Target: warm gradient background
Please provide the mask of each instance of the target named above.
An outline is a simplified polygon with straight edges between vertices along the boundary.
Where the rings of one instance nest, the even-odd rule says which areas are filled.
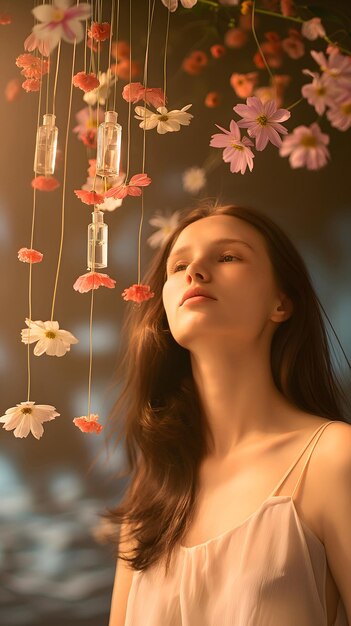
[[[54,318],[80,340],[64,358],[32,357],[32,401],[54,405],[61,416],[46,424],[43,439],[15,439],[10,431],[0,430],[0,622],[2,626],[59,626],[102,626],[107,624],[115,564],[111,548],[98,543],[93,536],[100,510],[118,501],[123,485],[114,481],[113,473],[120,468],[124,458],[123,448],[108,453],[104,436],[85,435],[72,425],[72,418],[87,413],[90,294],[79,294],[71,288],[78,275],[86,272],[86,232],[91,210],[77,199],[72,191],[85,183],[89,155],[81,142],[70,132],[67,173],[65,240]],[[330,135],[331,162],[321,171],[293,170],[270,143],[263,153],[257,153],[253,173],[233,174],[219,158],[209,174],[207,186],[198,196],[222,197],[223,201],[252,205],[266,213],[287,232],[306,261],[319,297],[350,360],[351,356],[351,261],[350,132],[335,131],[324,118],[320,127]],[[3,94],[8,80],[21,74],[14,61],[23,50],[23,42],[33,26],[32,1],[0,1],[0,10],[13,13],[13,24],[0,27],[0,252],[1,258],[0,359],[1,413],[27,398],[27,348],[20,342],[20,331],[28,314],[28,266],[17,261],[17,249],[29,245],[32,209],[32,186],[38,94],[23,92],[15,102],[8,104]],[[171,212],[197,202],[181,185],[184,170],[220,156],[222,152],[209,147],[210,135],[216,132],[215,122],[227,128],[232,117],[238,119],[231,108],[240,101],[227,83],[231,71],[254,71],[251,59],[254,43],[213,64],[203,75],[193,78],[184,74],[180,67],[187,50],[200,48],[208,51],[209,46],[222,40],[214,30],[215,18],[206,26],[208,13],[179,11],[171,17],[167,90],[170,110],[193,102],[191,126],[161,137],[155,130],[147,132],[146,169],[154,182],[144,193],[146,217],[143,226],[142,275],[154,253],[146,241],[155,230],[147,223],[156,211]],[[137,281],[137,257],[140,199],[127,199],[117,211],[106,215],[109,231],[109,275],[118,281],[115,290],[99,289],[94,297],[92,412],[98,412],[104,424],[118,392],[113,379],[122,318],[130,304],[121,299],[121,291]],[[53,193],[38,193],[34,247],[46,253],[44,262],[33,267],[33,319],[49,320],[59,245],[62,187]],[[149,61],[149,86],[163,86],[163,49],[167,12],[160,0],[156,0]],[[72,47],[63,42],[56,107],[60,148],[63,152],[67,120]],[[133,0],[132,56],[143,62],[145,51],[147,0]],[[308,53],[301,61],[288,61],[282,72],[293,73],[294,79],[286,97],[286,107],[300,97],[301,68],[317,69]],[[131,173],[141,172],[142,131],[132,117]],[[327,328],[336,352],[334,359],[350,398],[351,394],[350,370],[327,322]],[[128,105],[119,95],[126,82],[121,80],[118,86],[117,108],[123,129],[123,167],[125,172]],[[314,109],[305,102],[294,109],[288,128],[315,121]],[[223,104],[216,109],[207,109],[203,103],[207,91],[223,91]],[[128,1],[121,0],[120,38],[128,39]],[[259,34],[274,29],[286,35],[286,23],[260,19]],[[336,10],[350,26],[351,10],[348,1],[332,3]],[[71,127],[76,124],[74,114],[85,105],[81,91],[74,90]],[[77,49],[76,72],[82,70],[83,43]],[[111,3],[106,1],[104,19],[108,20]],[[63,165],[59,164],[56,175],[62,183]],[[219,23],[221,33],[226,24]]]

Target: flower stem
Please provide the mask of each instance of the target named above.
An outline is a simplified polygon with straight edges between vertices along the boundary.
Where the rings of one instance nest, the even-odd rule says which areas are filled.
[[[305,99],[303,98],[301,98],[295,102],[291,105],[285,108],[288,110],[290,110],[296,106]]]

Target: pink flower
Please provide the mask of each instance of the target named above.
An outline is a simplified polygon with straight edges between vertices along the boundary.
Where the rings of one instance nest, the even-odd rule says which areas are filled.
[[[301,91],[303,97],[307,99],[308,103],[314,107],[318,115],[323,115],[326,107],[333,105],[335,97],[338,92],[330,78],[324,73],[321,77],[318,73],[314,73],[307,69],[303,69],[303,73],[313,77],[313,82],[302,86]]]
[[[318,16],[304,22],[301,29],[301,32],[304,37],[310,40],[314,40],[320,37],[324,37],[326,34],[325,30],[321,23],[321,20]]]
[[[0,25],[8,25],[12,23],[12,18],[10,14],[4,13],[0,13]]]
[[[23,262],[30,263],[36,263],[41,262],[43,258],[43,254],[40,252],[34,249],[30,249],[23,247],[25,248],[21,248],[18,252],[18,259]]]
[[[36,176],[31,182],[31,186],[37,190],[49,192],[55,190],[59,187],[60,183],[55,177],[51,176]]]
[[[102,42],[110,38],[110,34],[111,28],[109,23],[105,22],[101,23],[93,22],[90,29],[88,31],[88,36],[96,41]]]
[[[170,12],[175,12],[178,6],[178,0],[161,0],[164,5],[168,8]],[[188,8],[189,9],[193,7],[197,2],[197,0],[181,0],[181,3],[184,8]]]
[[[43,4],[34,8],[32,12],[34,16],[41,24],[37,24],[33,27],[32,31],[37,38],[46,40],[51,52],[58,44],[61,38],[69,43],[80,42],[84,37],[84,28],[80,22],[90,17],[91,11],[91,7],[89,3],[82,3],[71,5],[71,0],[54,0],[53,4]]]
[[[237,123],[231,119],[229,131],[216,124],[216,125],[224,134],[215,134],[211,136],[210,146],[218,148],[225,148],[223,152],[223,160],[230,163],[230,171],[234,173],[239,171],[244,174],[248,165],[250,172],[253,168],[253,161],[254,155],[249,146],[253,146],[253,142],[246,137],[240,138],[240,130]]]
[[[289,155],[289,161],[292,168],[297,168],[305,166],[310,170],[316,170],[326,165],[330,153],[326,147],[329,143],[329,136],[323,133],[317,123],[314,123],[309,127],[302,125],[296,128],[288,136],[284,138],[279,152],[282,157]]]
[[[224,40],[225,45],[229,48],[240,48],[244,46],[247,42],[248,36],[246,32],[240,28],[231,28],[225,33]]]
[[[113,187],[104,194],[105,199],[110,197],[122,199],[128,195],[135,196],[140,196],[143,191],[139,187],[147,186],[151,183],[151,179],[145,173],[141,173],[133,176],[128,183],[124,183],[124,184]]]
[[[50,41],[36,37],[34,33],[31,33],[26,39],[24,43],[24,49],[28,51],[32,51],[38,49],[40,53],[44,56],[49,56],[50,52]]]
[[[319,66],[321,71],[325,73],[332,80],[337,81],[337,86],[349,88],[351,78],[351,58],[348,56],[340,54],[337,49],[331,47],[328,60],[323,53],[312,50],[311,55]]]
[[[280,3],[280,7],[282,14],[286,17],[288,17],[296,15],[295,7],[294,4],[294,0],[281,0]]]
[[[122,97],[128,102],[137,102],[143,100],[148,103],[157,108],[164,105],[165,100],[164,91],[160,88],[147,88],[146,90],[140,82],[126,84],[122,92]]]
[[[242,98],[246,98],[252,95],[253,91],[258,79],[258,72],[252,72],[244,74],[233,73],[230,78],[230,83],[235,92],[238,97]]]
[[[87,273],[78,277],[73,286],[73,288],[81,293],[87,292],[93,289],[97,289],[102,286],[109,288],[114,288],[116,282],[113,278],[112,280],[107,274],[91,271]]]
[[[5,97],[8,102],[12,102],[17,99],[21,92],[21,84],[18,78],[15,78],[8,81],[5,87]]]
[[[332,126],[342,131],[346,131],[351,125],[351,93],[349,93],[348,96],[345,96],[341,99],[337,98],[332,105],[328,111],[327,116]]]
[[[98,87],[99,87],[100,83],[95,73],[86,73],[81,71],[74,76],[72,81],[74,86],[79,88],[85,92],[89,92]]]
[[[132,79],[141,75],[142,69],[141,64],[137,61],[132,61],[130,64],[129,58],[123,58],[116,64],[111,65],[111,72],[115,74],[118,78],[129,81],[131,76]]]
[[[255,147],[258,151],[262,151],[266,146],[269,141],[279,148],[282,142],[281,138],[278,133],[287,134],[287,129],[279,123],[290,118],[290,112],[285,109],[278,109],[274,99],[265,103],[255,96],[247,98],[247,104],[237,104],[233,109],[239,115],[244,118],[238,122],[238,127],[248,128],[248,133],[250,137],[255,137],[256,143]]]
[[[208,108],[214,108],[220,105],[222,101],[222,96],[220,93],[216,92],[212,91],[214,92],[208,92],[205,98],[204,103]]]
[[[134,284],[130,287],[125,289],[121,294],[124,300],[129,301],[133,301],[139,303],[146,301],[154,297],[155,293],[150,291],[150,286],[141,284]]]
[[[78,122],[77,126],[73,127],[73,132],[77,133],[79,139],[87,146],[92,148],[96,148],[96,137],[98,124],[104,120],[104,114],[102,108],[103,107],[99,107],[99,115],[97,115],[97,110],[90,107],[85,107],[76,113],[76,118]]]
[[[26,80],[22,83],[22,88],[27,92],[32,92],[39,91],[41,82],[40,79],[31,78]]]
[[[73,419],[73,423],[83,432],[93,432],[99,434],[104,427],[98,423],[99,416],[96,414],[91,414],[88,416],[84,416],[78,417]]]
[[[217,59],[222,57],[226,52],[226,50],[224,46],[220,44],[215,44],[211,46],[210,51],[213,58]]]
[[[121,40],[117,41],[112,42],[111,51],[112,56],[116,59],[118,60],[123,59],[128,59],[130,54],[130,47],[128,42]]]
[[[282,48],[290,58],[295,59],[301,58],[305,53],[305,46],[302,39],[300,34],[297,30],[293,29],[289,29],[290,36],[282,40]]]
[[[92,204],[96,205],[101,204],[104,200],[104,196],[95,192],[94,190],[86,191],[88,190],[74,190],[74,192],[79,199],[81,199],[82,202],[86,204]]]

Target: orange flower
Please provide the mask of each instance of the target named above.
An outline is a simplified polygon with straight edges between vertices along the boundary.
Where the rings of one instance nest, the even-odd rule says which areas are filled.
[[[21,248],[18,252],[18,259],[23,262],[32,263],[36,263],[41,262],[43,258],[43,254],[40,252],[34,249],[30,249],[23,247],[25,248]]]
[[[225,34],[224,41],[226,46],[230,48],[240,48],[246,44],[248,39],[248,34],[243,30],[239,28],[230,28]]]
[[[150,285],[134,284],[132,286],[126,289],[122,293],[122,297],[127,301],[131,300],[138,303],[151,299],[155,294],[150,291]]]
[[[20,95],[21,91],[21,86],[20,82],[18,78],[15,78],[8,81],[5,87],[5,97],[8,102],[12,102]]]
[[[12,18],[10,14],[4,13],[0,13],[0,25],[6,25],[11,24],[12,20]]]
[[[102,286],[109,288],[114,288],[116,281],[112,279],[106,274],[101,273],[93,271],[87,273],[78,277],[73,286],[73,288],[81,293],[87,292],[93,289],[97,289]]]
[[[130,67],[129,59],[124,58],[117,63],[111,66],[111,72],[120,78],[124,80],[129,80],[130,73],[132,78],[140,76],[141,72],[141,67],[140,63],[136,61],[132,61],[131,65]]]
[[[244,0],[241,5],[241,14],[244,15],[251,13],[251,8],[253,3],[252,0]]]
[[[201,50],[197,50],[192,52],[189,56],[185,58],[182,65],[182,69],[187,73],[191,75],[197,75],[201,73],[208,63],[208,58],[205,52]]]
[[[96,414],[91,414],[88,416],[84,416],[78,417],[73,419],[73,423],[83,432],[93,432],[99,434],[104,427],[98,423],[99,416]]]
[[[222,100],[222,95],[218,93],[213,91],[208,93],[205,98],[204,103],[208,108],[213,108],[218,107]]]
[[[221,58],[226,52],[225,48],[223,45],[219,44],[215,44],[211,46],[210,51],[214,59],[215,58]]]
[[[58,188],[60,184],[58,180],[52,176],[36,176],[31,182],[31,186],[35,189],[48,192],[52,191]]]
[[[238,97],[242,98],[246,98],[252,95],[253,91],[258,79],[258,72],[251,72],[246,74],[233,73],[230,78],[230,83],[235,92]]]
[[[94,190],[86,191],[88,190],[74,190],[74,192],[79,199],[81,199],[82,202],[86,204],[97,204],[95,205],[101,204],[104,200],[104,196],[95,192]]]
[[[23,53],[16,58],[16,65],[23,68],[21,74],[28,78],[39,78],[45,74],[49,72],[49,62],[34,55],[29,53]]]
[[[101,42],[106,40],[110,37],[110,33],[111,29],[110,24],[106,22],[101,23],[95,22],[93,22],[91,27],[92,28],[88,30],[88,36],[96,41],[100,41]]]
[[[29,78],[22,83],[22,88],[27,92],[32,92],[39,91],[41,82],[40,79],[33,78]]]
[[[112,42],[111,51],[112,56],[118,60],[121,59],[129,58],[130,52],[130,48],[129,44],[125,41],[120,40],[122,41],[116,41]]]
[[[81,71],[74,76],[72,81],[74,86],[79,88],[85,92],[89,92],[98,87],[99,87],[100,83],[95,73],[86,73]]]

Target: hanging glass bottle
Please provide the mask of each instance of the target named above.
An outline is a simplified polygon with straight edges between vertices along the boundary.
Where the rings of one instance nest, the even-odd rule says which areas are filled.
[[[117,112],[113,111],[106,111],[104,121],[99,125],[97,137],[97,152],[96,173],[100,176],[115,176],[119,175],[121,146],[121,137],[122,129],[121,125],[117,123]]]
[[[87,259],[88,269],[95,271],[95,270],[107,267],[107,257],[108,235],[108,225],[104,223],[104,216],[102,211],[98,210],[94,210],[92,214],[92,222],[88,227],[88,242]]]
[[[55,169],[55,165],[57,144],[58,130],[55,124],[56,115],[52,114],[45,114],[43,117],[43,125],[38,128],[36,139],[36,145],[34,161],[34,173],[41,175],[48,176],[53,174]]]

